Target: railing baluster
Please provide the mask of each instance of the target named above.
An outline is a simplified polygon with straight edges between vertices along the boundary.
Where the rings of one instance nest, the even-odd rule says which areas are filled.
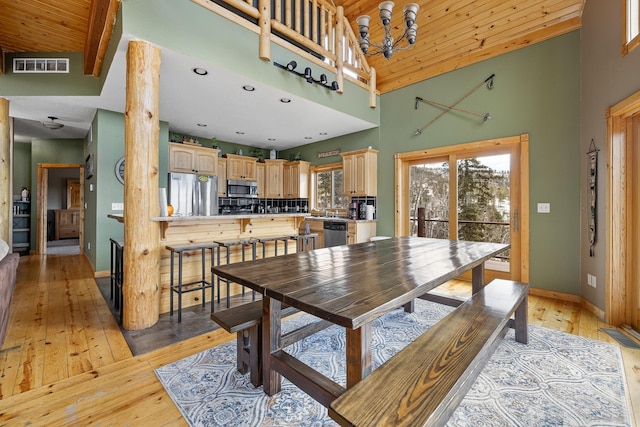
[[[304,6],[303,13],[304,11],[303,28],[303,33],[306,38],[311,39],[310,34],[310,22],[311,24],[310,15],[310,7],[309,0],[301,0],[304,2]]]
[[[318,0],[313,0],[312,3],[312,24],[311,28],[312,32],[312,39],[316,44],[320,44],[318,42],[318,11],[319,7],[317,1]]]
[[[285,0],[285,25],[289,28],[291,28],[291,15],[292,13],[291,0]]]

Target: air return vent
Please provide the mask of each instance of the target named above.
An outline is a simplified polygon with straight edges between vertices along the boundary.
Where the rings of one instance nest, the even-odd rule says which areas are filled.
[[[69,73],[69,58],[13,58],[13,73]]]

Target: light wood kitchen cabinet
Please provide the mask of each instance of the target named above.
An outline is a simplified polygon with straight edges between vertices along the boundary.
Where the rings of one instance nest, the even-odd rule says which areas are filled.
[[[266,167],[265,163],[256,163],[256,179],[258,186],[258,198],[265,198],[266,186]]]
[[[219,150],[197,146],[191,146],[183,144],[169,143],[169,171],[179,173],[195,173],[203,175],[217,176],[218,172],[218,154]]]
[[[218,197],[227,197],[227,158],[218,158]]]
[[[377,226],[376,222],[349,222],[347,229],[347,244],[353,244],[357,243],[368,242],[372,236],[376,236]]]
[[[283,189],[284,181],[283,183],[284,165],[287,161],[282,159],[265,159],[265,179],[266,183],[265,188],[265,198],[283,198]]]
[[[297,161],[293,162],[288,162],[283,165],[283,197],[288,198],[308,198],[308,187],[310,167],[310,163],[305,161]]]
[[[66,238],[79,238],[79,209],[66,209],[64,210],[55,210],[55,240]]]
[[[257,158],[253,157],[243,156],[231,154],[226,154],[227,162],[227,179],[234,180],[245,180],[256,181],[257,165]]]
[[[344,194],[349,197],[356,196],[377,196],[377,157],[378,151],[369,148],[360,150],[342,153],[343,161]]]

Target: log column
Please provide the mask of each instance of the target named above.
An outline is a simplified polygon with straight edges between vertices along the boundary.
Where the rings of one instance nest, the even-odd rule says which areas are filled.
[[[150,221],[151,217],[159,216],[158,188],[159,158],[158,152],[159,126],[159,87],[161,54],[157,47],[145,41],[130,41],[128,47],[127,58],[125,124],[125,171],[124,194],[124,235],[123,328],[130,330],[144,329],[157,323],[159,316],[160,284],[160,236],[159,223]]]
[[[0,97],[0,238],[12,246],[12,241],[10,233],[11,227],[12,191],[11,184],[12,180],[10,123],[9,112],[9,101]]]

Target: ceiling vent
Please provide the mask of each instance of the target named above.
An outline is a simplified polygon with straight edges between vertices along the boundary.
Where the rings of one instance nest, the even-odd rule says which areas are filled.
[[[13,73],[69,73],[69,58],[13,58]]]

